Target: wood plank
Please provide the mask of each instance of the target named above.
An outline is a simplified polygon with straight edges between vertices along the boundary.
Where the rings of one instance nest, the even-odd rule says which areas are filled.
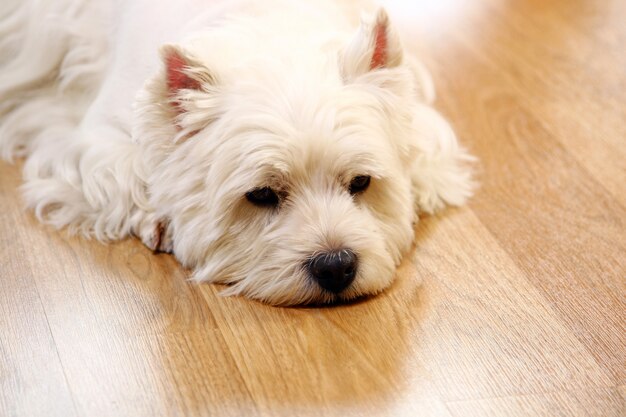
[[[423,233],[431,235],[437,234],[437,239],[420,241],[416,257],[419,271],[425,271],[433,277],[432,287],[425,286],[424,293],[431,297],[433,306],[432,321],[420,318],[419,322],[424,336],[413,344],[424,347],[427,357],[423,360],[437,377],[439,393],[446,400],[452,400],[535,393],[558,390],[575,390],[592,386],[603,387],[612,383],[609,374],[590,357],[584,346],[564,323],[545,294],[529,282],[525,274],[475,214],[463,210],[454,215],[447,215],[428,224]]]
[[[624,146],[626,109],[626,59],[620,39],[626,38],[626,27],[616,22],[615,17],[626,15],[626,2],[610,1],[605,9],[591,3],[583,4],[559,0],[547,3],[535,1],[519,3],[513,14],[500,0],[492,0],[496,5],[491,16],[488,35],[472,48],[479,55],[491,60],[518,90],[520,98],[534,116],[544,122],[544,126],[561,141],[576,160],[601,183],[622,206],[626,208],[626,195],[623,191],[626,180],[626,150]]]
[[[19,207],[20,201],[15,196],[15,186],[18,176],[17,170],[0,164],[0,223],[2,227],[2,233],[0,237],[0,416],[76,416],[71,394],[58,354],[58,350],[39,296],[34,284],[38,272],[31,269],[24,254],[30,252],[24,244],[24,230],[10,226],[23,221],[25,216]]]
[[[591,417],[622,417],[626,411],[623,400],[615,388],[607,388],[574,392],[566,392],[560,391],[543,394],[511,397],[492,398],[488,399],[446,403],[453,416],[473,417],[494,417],[499,416],[516,417],[520,416],[547,417],[576,417],[580,416]]]
[[[463,77],[450,73],[442,83],[455,93],[455,97],[442,97],[440,101],[452,119],[457,120],[459,131],[473,131],[472,144],[481,161],[483,183],[480,191],[472,203],[475,212],[534,284],[544,292],[581,340],[585,341],[594,357],[613,374],[615,384],[623,382],[626,375],[623,365],[626,361],[625,341],[626,329],[625,277],[626,273],[626,239],[624,221],[626,211],[572,156],[568,149],[545,128],[545,122],[536,118],[518,98],[519,94],[500,74],[499,69],[484,61],[471,58],[472,53],[461,47],[455,50],[455,57],[465,57],[472,65]]]

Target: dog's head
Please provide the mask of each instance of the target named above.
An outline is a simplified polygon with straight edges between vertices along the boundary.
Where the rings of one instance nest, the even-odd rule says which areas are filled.
[[[363,23],[358,34],[346,44],[323,41],[312,50],[310,45],[302,46],[306,51],[286,51],[278,45],[272,56],[260,55],[250,48],[240,54],[214,52],[216,43],[200,36],[182,47],[167,46],[162,49],[164,71],[148,82],[138,102],[139,128],[135,135],[143,147],[151,204],[173,227],[174,253],[184,265],[193,269],[195,279],[230,284],[227,294],[239,294],[279,305],[332,302],[380,292],[391,283],[396,266],[413,241],[412,223],[415,217],[409,169],[414,153],[410,139],[414,93],[412,77],[403,62],[399,40],[390,27],[384,11],[371,21]]]

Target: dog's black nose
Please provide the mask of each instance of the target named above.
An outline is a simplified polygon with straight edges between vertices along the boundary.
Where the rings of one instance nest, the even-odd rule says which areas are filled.
[[[308,269],[310,273],[320,286],[325,289],[334,293],[339,293],[350,285],[355,278],[357,266],[357,257],[351,250],[345,249],[322,253],[312,258],[308,264]]]

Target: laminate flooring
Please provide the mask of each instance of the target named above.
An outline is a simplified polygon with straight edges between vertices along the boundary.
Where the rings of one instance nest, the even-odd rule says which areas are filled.
[[[626,416],[626,2],[617,0],[419,1],[383,1],[410,51],[420,56],[432,71],[438,91],[437,107],[451,122],[466,146],[479,158],[479,190],[467,206],[422,219],[416,229],[416,249],[402,262],[395,285],[381,295],[355,304],[323,308],[277,308],[240,298],[221,297],[219,286],[190,284],[187,274],[170,255],[154,255],[134,239],[105,245],[42,226],[24,209],[19,195],[20,165],[0,164],[0,416],[366,416],[586,416],[613,417]]]

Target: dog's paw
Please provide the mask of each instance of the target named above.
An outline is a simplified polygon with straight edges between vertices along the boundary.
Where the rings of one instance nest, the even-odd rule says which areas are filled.
[[[151,220],[147,219],[143,221],[139,231],[138,236],[145,245],[154,252],[172,253],[173,249],[172,229],[168,220],[166,219],[161,219]]]
[[[416,107],[414,123],[415,124],[417,156],[413,163],[411,177],[416,208],[418,212],[431,214],[440,210],[446,206],[459,206],[464,204],[473,193],[476,187],[476,183],[474,179],[475,158],[459,145],[455,134],[448,122],[430,106],[420,105]]]

